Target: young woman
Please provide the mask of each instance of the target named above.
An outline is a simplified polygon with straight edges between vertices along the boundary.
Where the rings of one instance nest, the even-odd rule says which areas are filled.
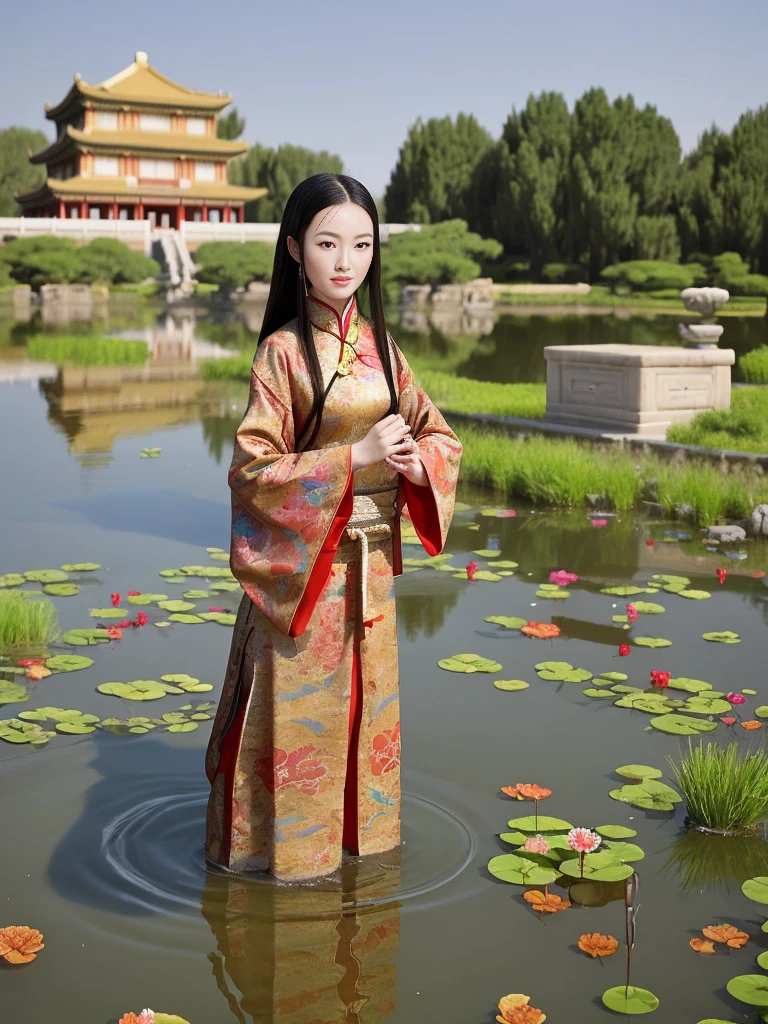
[[[391,850],[400,844],[400,738],[397,639],[393,576],[401,573],[400,514],[407,514],[429,555],[441,552],[452,515],[461,451],[459,441],[414,378],[405,359],[386,331],[381,293],[379,225],[375,204],[366,188],[350,176],[325,173],[306,178],[289,197],[280,229],[270,291],[252,371],[249,403],[237,436],[229,478],[233,503],[231,569],[243,587],[227,672],[206,756],[206,772],[212,787],[207,815],[206,856],[210,863],[236,872],[267,870],[282,880],[312,879],[338,869],[343,848],[361,856]],[[356,292],[367,281],[370,319],[358,312]]]

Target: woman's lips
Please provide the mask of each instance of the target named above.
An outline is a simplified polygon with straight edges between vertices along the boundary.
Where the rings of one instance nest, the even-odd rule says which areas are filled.
[[[343,285],[348,283],[353,279],[350,277],[337,277],[330,280],[339,285]]]

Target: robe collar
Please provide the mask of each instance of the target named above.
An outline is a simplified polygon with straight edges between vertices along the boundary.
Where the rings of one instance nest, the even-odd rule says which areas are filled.
[[[342,342],[347,340],[353,343],[356,339],[356,330],[349,331],[352,325],[356,328],[358,323],[358,309],[354,293],[348,301],[341,316],[332,307],[310,295],[307,295],[310,322],[321,331],[331,334]]]

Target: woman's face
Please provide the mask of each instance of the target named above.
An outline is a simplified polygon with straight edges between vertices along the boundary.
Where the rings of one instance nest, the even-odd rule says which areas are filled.
[[[341,312],[349,299],[363,282],[369,270],[373,254],[373,224],[370,215],[356,203],[349,201],[320,210],[311,221],[304,238],[303,265],[310,294]],[[292,257],[301,260],[297,241],[289,236],[288,245]]]

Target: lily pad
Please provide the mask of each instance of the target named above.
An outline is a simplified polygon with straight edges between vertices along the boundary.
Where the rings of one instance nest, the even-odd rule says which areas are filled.
[[[717,728],[717,723],[675,714],[662,716],[651,720],[650,725],[660,731],[677,735],[696,735],[712,731]]]
[[[508,822],[508,827],[514,829],[524,832],[553,832],[568,831],[574,827],[565,820],[554,817],[542,815],[530,815],[513,819]]]
[[[79,593],[81,589],[77,584],[69,583],[54,583],[43,586],[44,593],[54,596],[74,596]]]
[[[36,710],[21,712],[18,717],[26,721],[40,722],[53,721],[57,732],[76,735],[94,732],[99,722],[98,716],[83,713],[77,710],[54,707],[41,707]]]
[[[592,673],[585,669],[575,668],[568,662],[556,661],[538,663],[535,667],[538,675],[543,679],[553,681],[561,681],[573,683],[579,683],[592,679]]]
[[[96,689],[102,693],[131,700],[152,700],[159,699],[170,693],[180,694],[185,691],[178,687],[152,680],[136,680],[131,682],[109,682],[98,685]]]
[[[606,839],[612,839],[616,840],[632,838],[637,835],[637,831],[629,827],[618,825],[606,825],[596,827],[595,831]]]
[[[689,586],[691,581],[689,578],[682,576],[670,574],[655,574],[650,578],[660,584],[669,585],[680,585],[684,587]]]
[[[679,803],[682,799],[676,791],[665,784],[652,779],[647,779],[639,784],[627,785],[609,792],[610,798],[647,810],[670,811],[674,809],[674,804]]]
[[[523,833],[519,832],[509,832],[500,834],[499,838],[506,843],[515,846],[523,845],[526,841],[527,837]]]
[[[595,680],[596,684],[600,683],[601,685],[603,680],[614,682],[622,682],[628,680],[628,675],[620,672],[602,672]]]
[[[624,864],[609,851],[602,851],[584,856],[583,875],[578,857],[560,862],[559,869],[562,873],[571,877],[588,879],[596,881],[611,882],[620,881],[629,877],[634,873],[634,869],[628,864]]]
[[[662,771],[656,768],[644,765],[639,765],[633,764],[622,766],[615,769],[615,773],[623,777],[631,779],[656,779],[662,777]]]
[[[665,697],[642,693],[638,695],[628,695],[614,703],[616,707],[627,708],[654,715],[656,714],[661,715],[672,713],[672,709],[668,705]]]
[[[720,715],[729,713],[731,709],[731,703],[725,700],[700,695],[691,697],[682,705],[682,710],[690,713],[712,715]]]
[[[665,612],[665,608],[659,604],[651,602],[641,601],[635,602],[635,607],[638,612],[642,614],[660,614]]]
[[[540,589],[536,591],[536,596],[545,599],[565,599],[570,597],[570,592],[560,588],[556,588],[551,590],[546,590]]]
[[[206,598],[212,596],[213,592],[206,590],[188,590],[183,593],[183,598],[187,600],[194,600]]]
[[[170,621],[188,624],[204,623],[206,621],[198,615],[183,613],[175,613],[170,616]]]
[[[68,573],[60,570],[35,570],[26,572],[24,574],[26,580],[31,582],[52,583],[63,582],[68,580]]]
[[[601,588],[600,593],[609,594],[615,596],[627,597],[649,592],[647,588],[639,587],[630,585],[628,586],[621,586]]]
[[[217,553],[223,553],[225,550],[219,547],[211,546],[213,547],[206,547],[206,551],[208,554]]]
[[[768,904],[768,876],[756,876],[745,881],[742,886],[742,891],[745,896],[752,901],[763,904]]]
[[[498,689],[511,692],[523,690],[529,687],[529,683],[522,680],[494,680],[494,686]]]
[[[485,616],[484,621],[498,624],[508,629],[518,629],[527,624],[527,620],[519,617],[501,616],[494,616]]]
[[[146,717],[135,716],[126,719],[110,718],[102,720],[101,724],[102,728],[119,735],[123,735],[134,734],[138,735],[145,734],[158,726]]]
[[[45,665],[53,671],[58,671],[69,672],[84,669],[89,667],[95,662],[90,658],[76,655],[62,654],[46,659]]]
[[[195,608],[194,604],[190,602],[181,600],[163,600],[158,602],[158,607],[170,612],[186,612]]]
[[[0,720],[0,739],[12,743],[21,744],[28,743],[35,747],[45,746],[49,740],[55,736],[55,732],[43,730],[38,724],[31,722],[25,722],[19,719],[11,719],[7,720]]]
[[[164,594],[142,593],[141,594],[129,596],[128,601],[131,605],[138,606],[147,606],[158,602],[167,600],[168,596]]]
[[[216,581],[211,586],[211,590],[219,592],[233,592],[241,589],[240,583],[236,581],[233,582],[229,581]]]
[[[618,623],[628,623],[628,615],[624,614],[624,615],[612,615],[612,621]]]
[[[659,1000],[651,991],[633,986],[620,985],[605,991],[602,996],[602,1000],[605,1006],[617,1013],[633,1015],[639,1015],[655,1011],[659,1005]]]
[[[710,632],[702,634],[703,638],[708,641],[729,644],[741,643],[741,640],[739,634],[729,631],[723,631],[719,632]]]
[[[0,588],[14,587],[22,585],[25,581],[25,577],[23,575],[15,573],[8,573],[0,576]]]
[[[726,988],[729,994],[740,1001],[753,1006],[768,1006],[768,975],[742,975],[733,978],[727,982]]]
[[[109,642],[110,638],[107,629],[84,628],[82,629],[71,629],[62,634],[61,640],[65,643],[76,646],[96,645],[94,644]]]
[[[763,705],[756,708],[754,713],[756,717],[761,719],[768,718],[768,705]]]
[[[520,566],[516,561],[510,560],[498,560],[494,562],[494,569],[498,570],[501,569],[514,569]]]
[[[552,868],[544,868],[532,860],[516,854],[502,854],[491,859],[488,864],[488,869],[491,874],[508,883],[523,885],[547,885],[553,882],[557,876],[556,870]]]
[[[91,562],[83,562],[79,563],[70,563],[62,565],[61,569],[67,572],[86,572],[99,570],[103,567],[100,564]]]
[[[672,646],[672,641],[663,638],[647,637],[638,637],[633,640],[635,645],[646,647],[654,649]]]
[[[438,665],[445,670],[464,673],[485,672],[497,672],[503,667],[497,662],[472,653],[462,653],[438,661]]]
[[[229,562],[230,558],[229,553],[225,552],[219,553],[211,553],[210,556],[212,560],[225,561]]]
[[[206,692],[214,688],[211,684],[201,683],[199,679],[190,676],[186,674],[168,674],[161,677],[162,681],[180,687],[182,691],[191,692]]]
[[[140,453],[140,458],[155,458],[159,457],[161,452],[161,448],[158,447],[154,448],[143,448]]]
[[[613,699],[615,695],[609,690],[590,688],[588,688],[582,691],[583,695],[589,698],[596,699],[604,698]]]
[[[129,617],[128,613],[125,609],[112,607],[107,608],[95,609],[90,609],[90,615],[95,618],[105,619],[110,618],[116,618],[125,619]]]
[[[473,551],[473,553],[480,556],[488,559],[492,558],[496,558],[500,556],[501,552],[497,549],[478,549]]]
[[[703,600],[711,597],[711,593],[706,591],[700,590],[684,589],[679,591],[678,592],[679,596],[694,600]]]
[[[200,612],[199,617],[205,621],[213,621],[225,626],[234,626],[237,616],[233,613],[215,612]]]
[[[668,683],[669,688],[682,690],[692,693],[699,693],[712,690],[711,684],[701,680],[693,679],[686,677],[676,677],[670,679]]]
[[[644,859],[645,853],[641,848],[635,844],[623,841],[613,841],[602,848],[624,863],[636,862]]]
[[[497,573],[486,570],[477,570],[474,575],[473,579],[476,581],[478,580],[485,581],[498,581],[504,578],[504,577]],[[453,573],[454,578],[467,579],[466,571],[462,571],[457,573]]]
[[[0,705],[21,702],[25,702],[29,699],[25,688],[10,680],[0,679]]]

